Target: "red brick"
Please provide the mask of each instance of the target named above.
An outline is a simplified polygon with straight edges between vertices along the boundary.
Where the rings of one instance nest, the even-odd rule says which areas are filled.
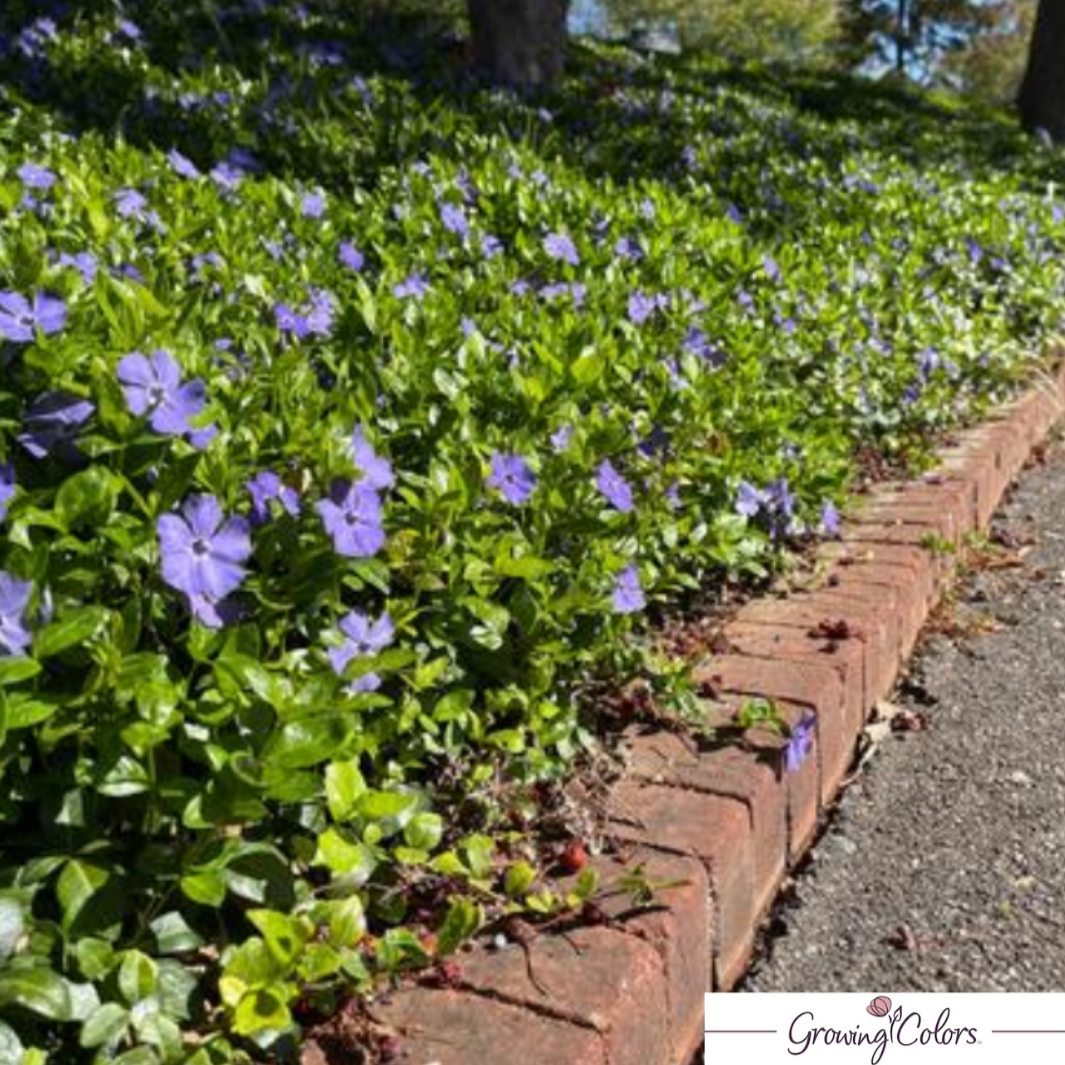
[[[594,1030],[603,1038],[610,1065],[637,1065],[668,1060],[671,1051],[665,975],[659,952],[639,938],[605,927],[586,927],[569,932],[537,934],[525,948],[517,943],[497,951],[477,950],[458,958],[462,985],[499,1001],[530,1008]]]
[[[896,568],[907,573],[920,594],[931,602],[937,590],[937,571],[929,552],[924,548],[905,545],[879,544],[872,542],[859,542],[851,543],[831,542],[819,546],[817,553],[817,559],[833,563],[844,571],[847,567],[866,564]]]
[[[413,988],[401,990],[385,1002],[374,1004],[371,1014],[381,1022],[398,1030],[403,1041],[398,1061],[406,1065],[483,1065],[502,1061],[510,1065],[541,1065],[545,1062],[564,1062],[568,1065],[609,1065],[603,1038],[592,1029],[543,1016],[530,1010],[489,999],[466,991]]]
[[[692,749],[674,733],[658,732],[651,734],[630,734],[628,750],[629,773],[639,779],[739,799],[747,807],[754,853],[756,906],[759,912],[766,910],[774,898],[784,873],[787,848],[787,794],[778,756],[770,762],[732,744],[708,750]]]
[[[715,988],[722,985],[725,976],[746,965],[753,949],[758,913],[755,901],[755,863],[749,816],[743,803],[725,797],[655,785],[623,777],[610,797],[611,829],[620,839],[700,860],[708,871],[715,923],[713,928]]]
[[[900,624],[899,638],[901,658],[905,660],[911,653],[934,601],[931,593],[918,587],[911,570],[904,567],[881,564],[858,563],[853,565],[840,566],[829,574],[826,580],[826,587],[834,589],[844,594],[853,594],[859,589],[865,591],[885,587],[893,590]]]
[[[797,627],[786,620],[778,624],[775,619],[779,617],[775,601],[769,601],[765,622],[756,620],[759,611],[756,603],[738,612],[737,619],[725,626],[722,633],[733,651],[745,655],[827,665],[836,670],[843,684],[845,705],[854,716],[853,727],[860,728],[868,702],[866,693],[869,681],[866,675],[868,652],[859,638],[818,638],[814,634],[820,621],[836,620],[822,615],[816,619],[800,616]],[[783,603],[806,602],[807,596],[798,596]]]
[[[856,734],[852,724],[855,714],[844,705],[844,687],[837,672],[829,666],[727,655],[715,657],[693,672],[696,680],[705,680],[727,692],[784,701],[812,710],[817,719],[817,736],[820,755],[820,793],[822,802],[827,803],[834,795],[852,760]]]
[[[884,693],[880,689],[894,677],[898,665],[899,641],[898,627],[891,611],[895,601],[892,589],[883,588],[884,597],[892,597],[883,603],[870,602],[859,585],[848,595],[831,588],[796,595],[784,600],[763,600],[750,603],[739,612],[737,620],[743,622],[758,622],[791,628],[804,634],[817,632],[824,626],[837,626],[848,631],[839,641],[849,638],[861,644],[863,665],[860,675],[853,669],[843,677],[846,728],[855,736],[864,724],[867,707]]]
[[[691,1061],[701,1041],[704,1023],[704,994],[712,990],[711,960],[713,951],[710,888],[706,870],[699,861],[638,847],[626,853],[624,862],[614,858],[593,858],[592,863],[600,875],[601,894],[596,899],[615,926],[651,945],[660,956],[666,977],[667,1009],[672,1046],[671,1061],[680,1064]],[[655,891],[649,906],[635,905],[622,880],[638,865]]]

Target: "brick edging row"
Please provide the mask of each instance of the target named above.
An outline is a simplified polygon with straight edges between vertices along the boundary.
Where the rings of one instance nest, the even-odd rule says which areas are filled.
[[[608,923],[558,935],[546,934],[503,950],[476,949],[461,955],[456,987],[408,987],[373,1007],[374,1017],[403,1036],[398,1060],[412,1065],[541,1065],[688,1065],[702,1038],[705,991],[730,991],[747,970],[760,926],[787,871],[811,846],[823,808],[833,800],[851,766],[857,741],[872,706],[888,695],[957,561],[943,544],[960,545],[967,534],[985,528],[1007,487],[1065,411],[1065,362],[982,425],[959,433],[954,445],[939,452],[939,466],[916,481],[877,487],[834,540],[817,551],[825,577],[815,589],[749,603],[723,630],[729,646],[695,671],[719,696],[723,721],[742,697],[770,697],[791,724],[812,713],[817,717],[812,750],[796,772],[784,772],[778,736],[749,731],[746,744],[699,752],[670,732],[631,734],[628,769],[612,795],[611,827],[628,848],[624,861],[594,859],[601,875]],[[633,909],[622,878],[637,863],[658,890],[653,909]]]

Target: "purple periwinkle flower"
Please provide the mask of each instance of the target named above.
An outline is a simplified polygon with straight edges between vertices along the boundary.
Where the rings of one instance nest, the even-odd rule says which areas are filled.
[[[0,571],[0,657],[11,657],[23,655],[32,643],[32,636],[25,623],[25,614],[32,590],[31,582],[18,579],[6,571]]]
[[[325,194],[318,190],[315,190],[305,194],[301,201],[301,212],[304,217],[315,219],[319,219],[324,215],[326,208],[326,199]]]
[[[562,426],[551,435],[550,440],[553,449],[557,454],[568,449],[574,433],[574,426],[567,424]]]
[[[634,502],[631,488],[609,460],[604,460],[598,468],[596,483],[598,489],[612,506],[619,511],[625,513],[631,512],[634,508]]]
[[[338,481],[334,485],[329,498],[319,501],[315,507],[327,532],[331,536],[336,553],[345,557],[364,558],[374,556],[384,545],[386,538],[382,523],[383,519],[381,500],[376,490],[367,483]]]
[[[579,265],[580,259],[576,248],[572,240],[568,235],[561,233],[551,233],[544,240],[544,250],[549,257],[558,261],[562,261],[574,266]]]
[[[35,339],[37,330],[46,335],[51,335],[61,330],[65,324],[67,311],[64,303],[58,298],[39,292],[34,294],[32,303],[18,292],[0,292],[0,337],[18,343],[32,343]]]
[[[350,662],[356,659],[376,656],[392,643],[394,636],[394,624],[386,610],[375,622],[361,611],[352,611],[339,621],[339,628],[346,638],[343,644],[329,649],[328,656],[334,672],[339,676],[343,676]],[[370,672],[357,677],[347,689],[350,694],[373,691],[380,687],[381,681],[377,674]]]
[[[309,291],[309,298],[306,308],[306,328],[308,333],[315,336],[328,337],[333,332],[336,306],[334,297],[328,290],[314,288]]]
[[[269,504],[271,500],[276,500],[290,516],[295,517],[300,514],[300,503],[297,491],[283,482],[278,474],[272,471],[262,471],[250,479],[245,486],[252,498],[251,521],[253,525],[261,525],[267,522],[271,516]]]
[[[55,174],[47,168],[28,161],[17,170],[17,174],[23,185],[27,188],[44,191],[51,188],[57,180]]]
[[[612,601],[614,612],[619,613],[633,613],[643,610],[646,605],[646,600],[640,584],[638,570],[635,564],[630,564],[616,576],[612,593]]]
[[[450,203],[444,203],[440,209],[441,223],[445,229],[463,239],[469,234],[469,223],[464,211],[459,207]]]
[[[737,489],[735,509],[738,514],[750,518],[756,516],[768,501],[767,493],[745,481],[741,481]]]
[[[212,495],[194,495],[187,498],[178,514],[170,513],[162,515],[157,522],[163,580],[171,587],[186,594],[193,614],[208,627],[217,628],[224,623],[224,611],[219,611],[224,599],[239,587],[247,573],[243,565],[252,552],[249,523],[241,516],[225,517],[217,498]]]
[[[361,474],[360,482],[380,492],[389,488],[394,484],[394,476],[391,464],[387,459],[380,457],[365,436],[362,426],[358,425],[353,432],[352,443],[352,454]]]
[[[481,241],[481,247],[482,253],[486,259],[491,259],[495,257],[503,251],[503,245],[499,238],[491,234],[483,234]]]
[[[822,505],[820,523],[822,532],[828,536],[837,536],[840,530],[840,516],[837,508],[832,500],[827,500]]]
[[[786,771],[791,774],[799,771],[811,749],[815,730],[816,720],[815,715],[809,714],[803,716],[795,725],[791,727],[789,736],[783,749]]]
[[[422,273],[413,273],[403,281],[393,287],[393,295],[400,299],[411,298],[420,299],[429,291],[429,282]]]
[[[75,459],[78,453],[73,444],[78,430],[95,412],[95,405],[90,401],[62,391],[42,393],[30,407],[24,418],[24,431],[16,437],[19,442],[33,458],[42,459],[54,453],[66,459]]]
[[[339,246],[338,253],[338,257],[341,264],[355,272],[359,272],[363,269],[365,262],[364,256],[354,245],[349,242],[342,242]]]
[[[650,294],[640,291],[635,291],[628,298],[628,316],[633,325],[641,325],[659,310],[668,306],[668,297],[664,294]]]
[[[94,255],[88,252],[80,252],[75,254],[61,253],[58,259],[58,264],[63,267],[71,267],[79,271],[84,285],[91,285],[95,279],[98,268],[97,260]]]
[[[642,249],[635,239],[628,237],[623,237],[618,239],[614,247],[614,252],[620,258],[631,260],[637,260],[643,257]]]
[[[142,219],[146,217],[147,200],[137,189],[125,188],[116,193],[114,199],[118,213],[121,217]]]
[[[5,518],[9,503],[16,493],[15,474],[13,464],[7,463],[0,466],[0,522]]]
[[[135,351],[121,359],[118,365],[118,377],[131,412],[138,416],[148,415],[150,427],[161,435],[176,436],[190,434],[194,431],[188,421],[202,413],[206,400],[206,389],[203,380],[198,378],[183,384],[179,365],[167,350],[158,350],[147,356]]]
[[[491,457],[491,471],[486,481],[489,487],[498,490],[509,503],[516,505],[524,504],[536,489],[537,479],[526,460],[520,455],[496,452]]]

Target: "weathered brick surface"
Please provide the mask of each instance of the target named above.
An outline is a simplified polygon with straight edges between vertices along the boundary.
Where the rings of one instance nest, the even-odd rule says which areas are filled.
[[[608,858],[592,859],[599,874],[602,892],[599,905],[617,927],[651,945],[660,956],[666,977],[667,1007],[674,1065],[688,1065],[702,1040],[705,993],[713,990],[711,963],[713,952],[710,888],[707,871],[698,859],[681,857],[637,846],[624,855],[625,861]],[[654,886],[654,896],[649,906],[635,905],[625,882],[635,866],[641,867],[648,881]]]
[[[629,772],[638,779],[739,799],[747,808],[750,824],[754,866],[755,905],[759,911],[766,909],[774,897],[785,868],[787,848],[787,793],[778,756],[760,757],[754,752],[730,745],[710,750],[699,750],[672,733],[658,732],[646,735],[631,734],[628,742]]]
[[[484,1065],[497,1062],[509,1065],[541,1065],[545,1062],[564,1062],[574,1065],[611,1065],[602,1036],[592,1029],[544,1016],[529,1009],[495,1001],[468,991],[410,988],[373,1007],[372,1014],[382,1022],[398,1030],[402,1040],[399,1062],[405,1065]]]
[[[901,657],[904,661],[911,653],[929,612],[933,598],[930,591],[920,587],[911,570],[905,567],[873,563],[858,563],[835,568],[826,576],[826,586],[847,595],[867,594],[869,589],[889,589],[894,593],[896,613],[899,621],[899,640]],[[871,684],[867,690],[867,708],[875,698]]]
[[[873,542],[849,543],[834,541],[818,546],[816,559],[832,566],[826,574],[826,584],[830,583],[833,572],[845,572],[847,567],[862,565],[888,566],[904,572],[913,583],[919,595],[929,602],[937,591],[938,572],[931,555],[926,549],[918,546],[883,544]]]
[[[844,706],[846,729],[856,735],[864,722],[866,707],[892,678],[897,667],[900,641],[898,626],[892,611],[894,591],[889,588],[883,589],[884,597],[872,601],[859,585],[846,595],[833,588],[796,595],[784,600],[760,600],[747,605],[739,614],[737,620],[742,623],[762,623],[791,628],[805,634],[821,633],[835,635],[841,646],[846,639],[858,642],[862,650],[861,682],[856,669],[844,677]],[[826,660],[821,665],[836,665]]]
[[[664,964],[655,948],[637,937],[605,927],[590,927],[554,935],[536,936],[524,947],[517,943],[500,950],[471,952],[460,959],[462,986],[502,1001],[531,1008],[595,1030],[603,1039],[610,1065],[638,1065],[668,1059],[671,1045]]]
[[[817,736],[820,755],[820,786],[822,801],[827,802],[836,791],[852,760],[856,733],[853,724],[855,709],[846,707],[844,700],[845,689],[837,672],[831,667],[798,662],[776,661],[736,655],[716,656],[695,671],[696,678],[718,686],[724,691],[785,701],[813,712],[817,719]]]
[[[725,977],[747,963],[753,946],[759,914],[755,896],[755,859],[749,815],[745,804],[731,798],[658,785],[624,777],[611,796],[612,831],[622,840],[701,860],[708,873],[713,904],[714,988],[725,986]]]
[[[867,653],[862,640],[838,635],[823,638],[816,635],[818,622],[810,622],[800,616],[799,625],[778,624],[773,620],[764,621],[746,620],[757,612],[753,610],[748,612],[740,611],[737,619],[724,627],[722,634],[734,652],[750,656],[827,665],[836,670],[843,684],[845,705],[853,716],[855,728],[859,727],[864,706],[867,705]],[[773,611],[768,611],[769,617],[774,618]]]

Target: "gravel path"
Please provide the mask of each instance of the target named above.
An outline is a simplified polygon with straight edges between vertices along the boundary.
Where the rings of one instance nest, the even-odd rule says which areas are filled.
[[[830,825],[777,912],[765,950],[740,991],[1065,991],[1065,449],[1058,443],[1049,448],[1045,464],[1027,471],[996,519],[991,538],[1006,545],[993,566],[977,568],[959,588],[939,633],[927,634],[894,703],[927,718],[928,729],[893,733],[885,738],[854,785],[846,791]]]

